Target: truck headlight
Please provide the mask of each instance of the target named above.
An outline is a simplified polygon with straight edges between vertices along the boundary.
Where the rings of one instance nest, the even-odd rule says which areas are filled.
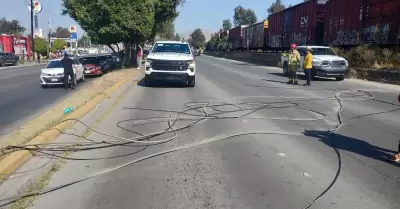
[[[347,60],[345,60],[345,64],[346,68],[350,65],[349,64]]]
[[[187,61],[187,64],[190,65],[194,65],[194,60],[189,60],[191,61]]]
[[[318,67],[322,66],[322,62],[318,60],[316,60],[312,62],[312,65]]]

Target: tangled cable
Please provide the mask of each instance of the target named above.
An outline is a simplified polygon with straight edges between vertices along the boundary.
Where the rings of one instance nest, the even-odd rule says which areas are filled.
[[[2,150],[2,154],[9,154],[16,151],[23,150],[27,150],[33,153],[38,153],[55,157],[64,158],[68,160],[95,160],[88,158],[81,158],[63,157],[54,153],[67,151],[76,152],[98,149],[103,149],[118,146],[135,146],[144,147],[140,150],[123,156],[127,156],[141,151],[145,149],[149,146],[165,143],[177,138],[179,131],[195,126],[209,120],[241,119],[303,121],[314,121],[323,120],[327,117],[324,113],[300,107],[299,102],[321,100],[336,100],[340,108],[337,114],[338,125],[328,131],[330,136],[346,123],[342,121],[341,113],[343,108],[342,101],[358,101],[374,99],[368,92],[359,90],[357,91],[341,91],[330,97],[320,97],[310,98],[306,97],[260,96],[241,97],[209,102],[194,102],[185,104],[183,108],[177,111],[159,110],[158,111],[171,113],[169,117],[145,118],[126,120],[118,122],[117,126],[122,129],[134,133],[139,136],[131,138],[122,137],[102,132],[91,127],[77,119],[70,119],[59,122],[77,121],[91,131],[100,135],[112,138],[114,140],[98,141],[82,137],[86,140],[78,144],[72,143],[51,143],[37,144],[26,146],[9,146]],[[23,198],[35,195],[45,194],[77,183],[109,173],[147,159],[166,154],[234,137],[248,135],[279,135],[302,136],[305,134],[299,133],[280,132],[264,131],[253,131],[249,132],[240,132],[235,134],[223,135],[206,139],[196,142],[171,149],[155,153],[115,167],[72,181],[68,183],[38,191],[28,193],[7,198],[0,199],[0,202],[6,202],[0,206],[4,206]],[[314,116],[305,118],[271,117],[256,116],[257,112],[264,109],[272,110],[280,108],[294,108]],[[166,122],[168,126],[165,130],[155,132],[148,134],[144,134],[124,128],[121,124],[132,121],[134,127],[157,123]],[[335,177],[324,191],[314,199],[307,204],[303,209],[309,208],[332,188],[339,176],[341,171],[341,156],[339,150],[332,146],[337,156],[338,160],[338,168]],[[167,135],[168,133],[173,135],[160,140],[152,140],[154,137]],[[177,121],[190,121],[190,123],[182,126],[177,126]],[[137,108],[125,108],[132,109],[147,110]],[[274,101],[259,101],[271,99]],[[114,156],[109,158],[122,157],[120,156]],[[77,135],[61,132],[63,134]]]

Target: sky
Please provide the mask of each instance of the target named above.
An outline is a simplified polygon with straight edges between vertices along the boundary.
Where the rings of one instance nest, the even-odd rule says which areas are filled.
[[[239,5],[241,5],[245,8],[250,8],[254,10],[259,20],[261,20],[267,17],[267,8],[276,0],[186,0],[186,2],[183,6],[178,8],[180,15],[176,20],[175,27],[176,32],[181,33],[187,33],[192,31],[196,28],[200,28],[211,31],[218,31],[222,24],[222,20],[227,19],[232,19],[234,8]],[[61,0],[38,0],[42,5],[43,10],[39,15],[39,28],[43,28],[43,33],[46,34],[49,28],[49,21],[51,17],[51,28],[54,29],[59,26],[68,27],[72,25],[77,26],[77,33],[79,38],[84,33],[77,23],[68,16],[61,15]],[[0,0],[3,4],[0,8],[0,17],[4,17],[9,20],[16,19],[27,29],[26,33],[30,32],[30,12],[27,3],[28,0]],[[281,0],[285,4],[298,4],[304,0]]]

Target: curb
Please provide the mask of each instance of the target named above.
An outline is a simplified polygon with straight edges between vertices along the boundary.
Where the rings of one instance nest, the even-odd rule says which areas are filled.
[[[26,161],[33,156],[31,152],[26,150],[20,150],[12,153],[4,159],[0,161],[0,181],[5,180],[7,176],[11,174]],[[110,96],[107,96],[113,93],[126,83],[130,81],[133,77],[128,77],[118,82],[108,89],[106,91],[104,94],[100,94],[96,96],[92,99],[87,102],[77,110],[69,114],[63,119],[81,118],[85,115],[92,110],[96,108],[97,104],[101,102]],[[59,130],[64,130],[71,127],[75,122],[65,122],[56,125],[46,131],[35,137],[24,145],[30,145],[47,143],[57,138],[60,134]],[[135,75],[138,73],[136,71]],[[36,149],[38,146],[35,146]],[[44,146],[39,147],[45,147]]]

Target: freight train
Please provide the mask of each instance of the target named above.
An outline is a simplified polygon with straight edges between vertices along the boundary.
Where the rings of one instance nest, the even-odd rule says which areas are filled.
[[[220,33],[220,37],[228,36],[228,40],[232,45],[234,50],[249,50],[276,51],[288,49],[291,43],[295,43],[298,45],[327,45],[345,47],[349,47],[364,44],[372,44],[388,46],[398,45],[400,41],[400,0],[309,0],[309,1],[290,7],[282,11],[269,15],[268,19],[252,25],[239,26],[229,30]]]

